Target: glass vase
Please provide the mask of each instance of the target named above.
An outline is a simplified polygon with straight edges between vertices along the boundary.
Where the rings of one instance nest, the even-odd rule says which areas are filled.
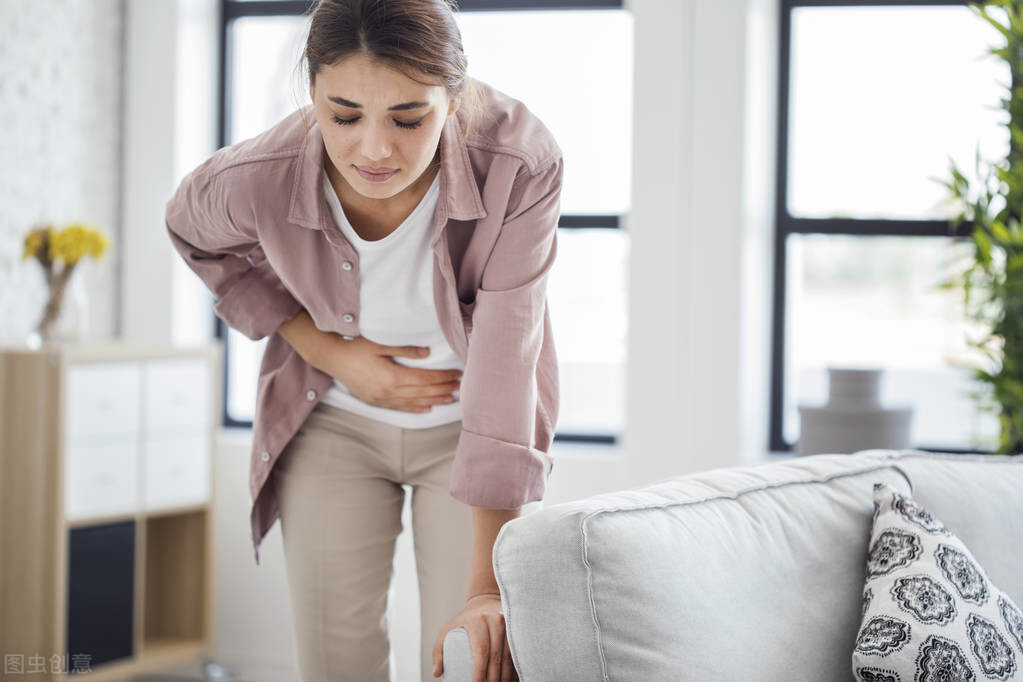
[[[85,341],[88,336],[89,328],[89,299],[83,272],[75,272],[70,279],[61,310],[54,326],[53,342],[61,344],[76,344]]]
[[[79,273],[71,272],[63,287],[55,283],[47,293],[47,301],[40,320],[27,337],[26,342],[29,348],[37,349],[45,345],[66,345],[80,343],[87,338],[89,330],[89,299],[83,276]]]

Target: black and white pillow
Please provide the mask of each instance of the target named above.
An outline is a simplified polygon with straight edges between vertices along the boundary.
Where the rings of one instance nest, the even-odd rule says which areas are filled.
[[[852,657],[854,677],[862,682],[955,682],[1023,680],[1023,611],[1004,593],[994,586],[963,542],[919,504],[882,483],[874,484],[874,520],[869,549],[862,607],[863,617]]]

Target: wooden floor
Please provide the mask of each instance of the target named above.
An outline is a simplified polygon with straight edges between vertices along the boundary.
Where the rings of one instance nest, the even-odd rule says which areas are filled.
[[[128,682],[240,682],[229,670],[213,664],[204,673],[204,665],[200,661],[189,665],[164,671],[160,673],[132,677]]]

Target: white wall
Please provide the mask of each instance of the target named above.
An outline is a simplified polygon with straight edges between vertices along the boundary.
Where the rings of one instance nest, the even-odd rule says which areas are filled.
[[[21,260],[23,236],[35,221],[51,220],[60,228],[70,221],[85,221],[111,237],[111,249],[98,261],[86,257],[78,266],[71,283],[87,292],[87,340],[122,338],[155,342],[202,343],[212,335],[212,313],[197,318],[191,311],[210,304],[211,297],[184,264],[173,260],[163,224],[164,204],[181,176],[215,149],[216,41],[217,0],[4,0],[0,5],[0,156],[5,162],[0,168],[0,342],[21,343],[39,320],[48,292],[38,263]]]
[[[125,169],[124,215],[126,224],[125,247],[124,281],[131,284],[120,291],[124,316],[123,337],[128,340],[185,344],[201,344],[212,337],[212,313],[196,316],[195,310],[210,310],[211,295],[173,251],[166,233],[164,219],[165,204],[183,175],[215,151],[219,32],[218,3],[213,0],[130,0],[127,9],[128,35],[125,74],[126,110],[124,165]]]
[[[635,15],[636,41],[633,208],[625,223],[631,237],[630,319],[627,428],[623,443],[635,484],[650,483],[680,474],[763,459],[767,449],[767,404],[770,328],[769,322],[773,153],[768,139],[773,134],[776,0],[689,0],[682,2],[631,0],[625,4]]]
[[[177,0],[178,8],[177,55],[174,88],[176,94],[175,107],[175,133],[176,139],[172,184],[175,188],[182,177],[202,162],[216,149],[219,134],[215,113],[219,97],[219,2],[215,0]],[[161,217],[162,254],[172,262],[173,313],[171,317],[171,339],[177,345],[203,344],[213,337],[213,296],[194,273],[171,247]],[[204,312],[196,316],[196,310]]]
[[[0,342],[20,344],[38,322],[49,293],[38,262],[21,259],[24,236],[37,220],[53,221],[59,230],[70,222],[84,221],[110,236],[112,247],[98,262],[88,256],[79,263],[72,278],[72,287],[81,287],[88,296],[86,339],[116,335],[119,266],[124,256],[120,210],[121,172],[120,156],[123,0],[49,0],[3,0],[0,4],[0,234]]]
[[[745,464],[763,462],[767,453],[790,457],[791,453],[768,453],[773,287],[774,268],[776,143],[777,116],[779,0],[746,0],[745,35],[745,108],[741,234],[741,252],[738,260],[740,287],[738,381],[739,389],[738,420],[740,461]]]

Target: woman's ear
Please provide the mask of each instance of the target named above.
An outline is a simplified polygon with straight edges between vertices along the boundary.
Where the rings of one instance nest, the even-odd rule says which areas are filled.
[[[461,97],[450,99],[449,104],[449,108],[448,115],[453,114],[459,107],[461,103]]]

